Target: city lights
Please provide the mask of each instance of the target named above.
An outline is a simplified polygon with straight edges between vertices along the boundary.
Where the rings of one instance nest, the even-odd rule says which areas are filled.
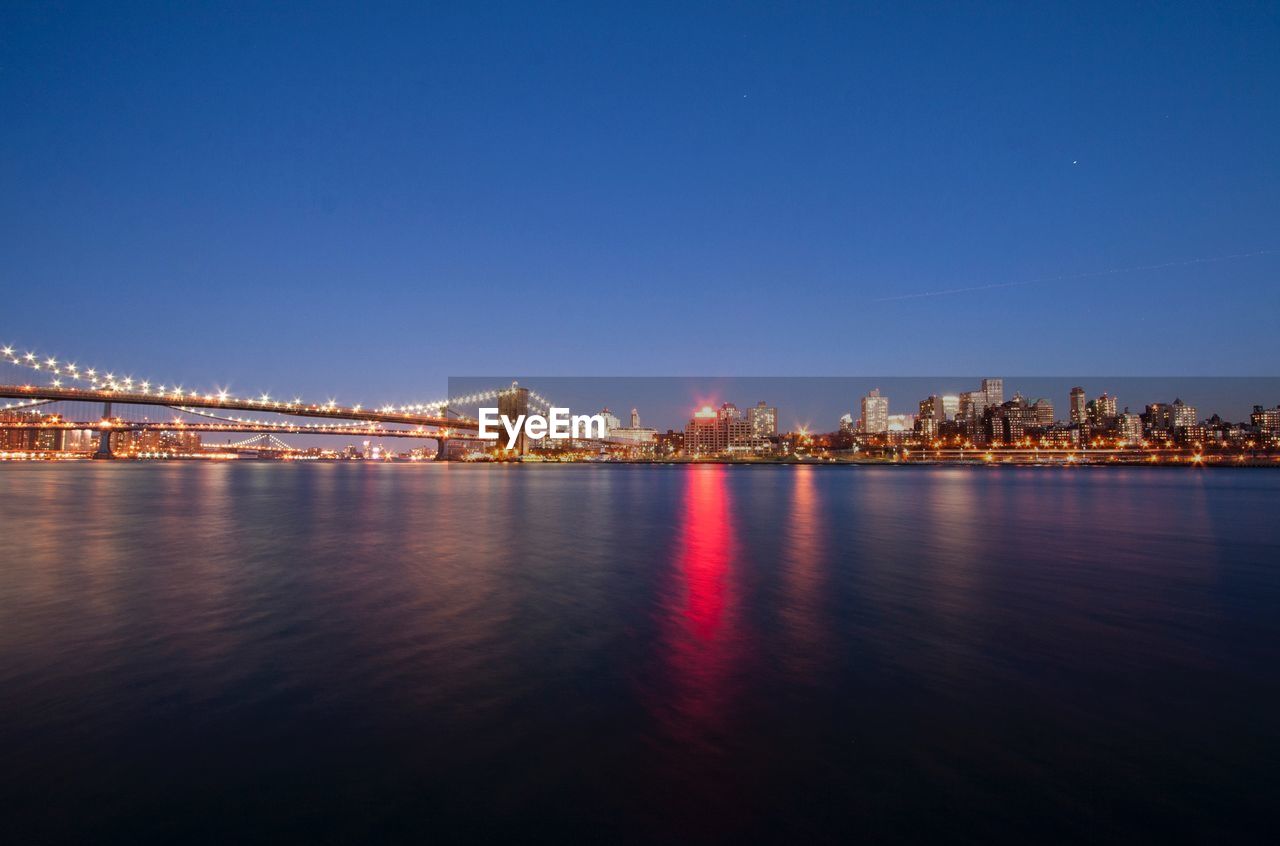
[[[516,450],[514,457],[525,460],[717,460],[724,461],[925,462],[1077,464],[1138,462],[1209,466],[1227,457],[1235,465],[1258,460],[1274,466],[1273,454],[1280,445],[1280,408],[1255,407],[1247,423],[1228,423],[1214,415],[1205,420],[1197,408],[1176,397],[1172,403],[1152,402],[1131,411],[1106,390],[1090,400],[1082,387],[1073,388],[1062,420],[1048,398],[1005,397],[1004,379],[986,378],[975,391],[927,396],[910,415],[890,410],[891,398],[874,389],[858,401],[859,415],[845,415],[831,432],[797,422],[789,433],[777,432],[777,409],[762,401],[741,411],[731,403],[698,403],[683,429],[661,433],[637,425],[624,426],[604,409],[610,432],[603,438],[576,438],[547,456],[545,447]],[[553,404],[538,392],[515,384],[426,403],[341,406],[333,396],[322,403],[308,403],[300,396],[278,401],[265,391],[253,397],[238,397],[225,387],[201,390],[74,364],[7,345],[0,349],[0,362],[48,375],[46,384],[7,385],[10,396],[0,413],[21,416],[6,419],[0,432],[24,431],[28,425],[51,426],[50,417],[34,410],[38,405],[70,401],[115,403],[122,407],[167,406],[188,416],[164,426],[185,426],[193,432],[233,431],[332,434],[359,432],[389,438],[411,437],[461,441],[476,437],[476,420],[458,412],[519,397],[525,415],[546,417]],[[266,411],[282,419],[242,416],[236,411]],[[54,427],[71,431],[74,425],[59,419]],[[306,417],[324,417],[325,423],[307,422]],[[103,428],[94,421],[81,428]]]

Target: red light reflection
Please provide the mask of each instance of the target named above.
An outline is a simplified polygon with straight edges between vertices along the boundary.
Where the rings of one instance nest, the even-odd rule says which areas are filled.
[[[684,498],[671,587],[667,593],[663,657],[671,687],[656,707],[670,735],[684,743],[709,746],[730,698],[731,676],[740,656],[733,581],[736,540],[728,484],[728,468],[717,465],[687,468]]]

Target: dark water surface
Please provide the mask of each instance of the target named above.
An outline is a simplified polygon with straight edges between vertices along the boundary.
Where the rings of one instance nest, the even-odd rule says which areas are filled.
[[[1272,837],[1280,751],[1280,473],[1258,470],[381,465],[244,463],[12,465],[0,468],[0,782],[7,841],[84,840],[139,842],[565,840],[849,841],[894,838],[1021,842],[1174,840],[1263,841]]]

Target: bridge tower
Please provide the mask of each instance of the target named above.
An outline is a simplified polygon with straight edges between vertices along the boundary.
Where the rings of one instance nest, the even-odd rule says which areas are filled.
[[[499,392],[498,403],[499,415],[513,422],[519,417],[528,414],[530,392],[528,388],[520,387],[517,382],[513,382],[510,388]],[[528,450],[528,439],[522,428],[513,448],[517,455],[524,456]]]
[[[111,428],[105,427],[99,430],[99,443],[98,448],[93,457],[95,459],[110,459],[114,458],[111,448],[110,440],[111,432]],[[105,402],[103,410],[102,419],[105,423],[111,419],[112,407],[111,402]]]

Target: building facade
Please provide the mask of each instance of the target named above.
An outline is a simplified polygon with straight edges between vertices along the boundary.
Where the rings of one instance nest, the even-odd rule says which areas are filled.
[[[865,434],[885,434],[889,428],[889,398],[881,396],[878,387],[862,398],[860,424],[861,431]]]

